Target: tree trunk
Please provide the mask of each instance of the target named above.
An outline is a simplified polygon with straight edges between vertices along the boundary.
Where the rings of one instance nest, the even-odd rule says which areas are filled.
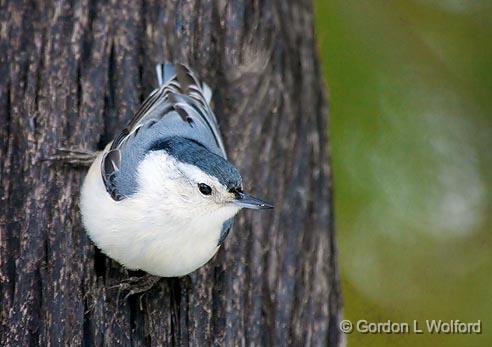
[[[1,1],[0,6],[0,136],[1,174],[0,249],[0,301],[1,343],[6,346],[179,345],[263,346],[270,345],[340,345],[342,340],[338,327],[341,309],[331,199],[331,183],[327,150],[327,108],[313,33],[312,4],[308,1],[146,1]],[[113,287],[129,276],[128,271],[97,251],[81,226],[78,201],[85,170],[43,160],[62,147],[100,150],[124,125],[146,95],[155,87],[154,64],[166,61],[187,62],[214,90],[213,101],[231,161],[239,167],[247,189],[276,202],[273,213],[241,211],[223,248],[206,266],[186,277],[162,280],[147,293],[128,297]]]

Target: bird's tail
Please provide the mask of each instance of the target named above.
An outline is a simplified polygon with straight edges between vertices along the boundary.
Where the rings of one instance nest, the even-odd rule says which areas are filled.
[[[172,105],[174,109],[178,111],[191,105],[212,133],[218,146],[225,158],[227,158],[217,119],[212,111],[210,103],[212,95],[211,89],[203,82],[199,79],[194,71],[186,65],[182,64],[165,63],[156,65],[157,79],[161,90],[164,90],[164,94]]]
[[[182,87],[186,88],[191,85],[195,85],[201,89],[200,91],[208,104],[209,104],[212,96],[212,92],[209,86],[205,83],[198,80],[195,74],[188,66],[180,64],[178,65],[171,63],[167,62],[165,63],[156,65],[156,73],[158,82],[160,87],[166,85],[176,77],[177,77]]]

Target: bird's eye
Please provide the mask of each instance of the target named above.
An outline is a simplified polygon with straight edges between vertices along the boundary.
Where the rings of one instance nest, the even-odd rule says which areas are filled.
[[[206,184],[204,183],[199,183],[198,185],[200,192],[204,195],[210,195],[212,192],[212,188]]]

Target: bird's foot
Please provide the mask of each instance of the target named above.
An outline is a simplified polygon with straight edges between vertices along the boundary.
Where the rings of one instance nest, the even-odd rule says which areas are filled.
[[[131,277],[124,280],[118,284],[111,287],[108,289],[118,289],[118,296],[121,291],[128,291],[124,298],[124,300],[133,295],[141,293],[146,292],[151,289],[154,285],[162,279],[162,277],[155,276],[148,274],[140,277]]]
[[[99,152],[94,152],[81,149],[69,148],[58,148],[55,154],[46,158],[45,160],[59,162],[77,167],[89,167],[96,158]]]

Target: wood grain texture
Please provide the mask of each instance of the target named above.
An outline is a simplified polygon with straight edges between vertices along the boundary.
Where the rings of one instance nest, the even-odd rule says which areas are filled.
[[[338,329],[341,305],[331,202],[331,182],[327,148],[327,107],[314,38],[311,2],[302,0],[252,1],[202,0],[198,1],[116,0],[48,1],[0,0],[0,199],[0,338],[4,346],[109,346],[212,345],[229,346],[342,345]],[[129,276],[128,271],[96,250],[81,226],[78,197],[85,170],[43,161],[60,147],[99,150],[120,130],[155,84],[154,65],[165,60],[191,64],[214,90],[213,100],[231,160],[239,167],[248,190],[277,203],[274,213],[241,211],[230,236],[215,258],[197,272],[183,278],[163,279],[150,292],[124,299],[124,294],[110,288]]]

